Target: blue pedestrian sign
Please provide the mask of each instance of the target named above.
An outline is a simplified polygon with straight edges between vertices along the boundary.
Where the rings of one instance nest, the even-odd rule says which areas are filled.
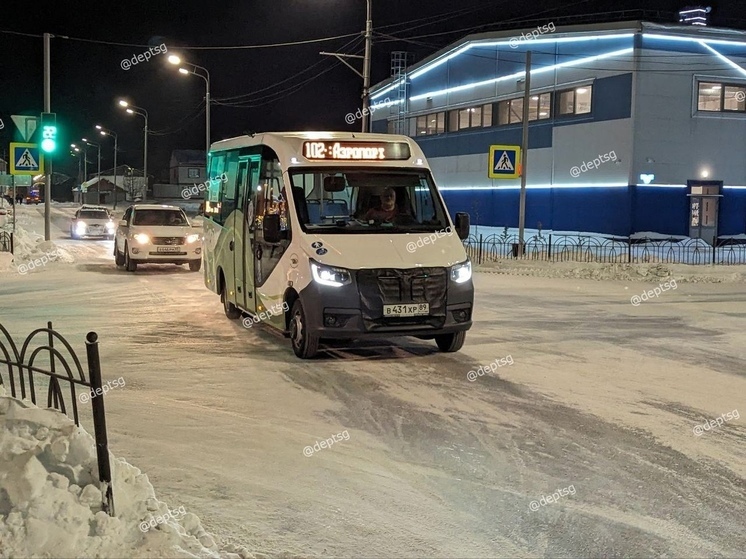
[[[517,178],[521,176],[520,146],[512,145],[490,145],[488,177],[494,179],[510,179]]]
[[[42,173],[43,165],[43,156],[40,151],[38,144],[24,143],[10,143],[10,174],[15,175],[36,175]]]

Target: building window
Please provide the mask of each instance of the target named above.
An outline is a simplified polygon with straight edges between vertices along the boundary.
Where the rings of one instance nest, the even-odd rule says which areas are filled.
[[[410,118],[409,121],[409,136],[412,137],[416,136],[416,127],[417,119],[416,117],[414,118]]]
[[[558,97],[558,105],[557,109],[560,116],[565,115],[575,115],[591,113],[592,85],[587,86],[583,86],[568,90],[560,91]]]
[[[445,112],[417,116],[409,119],[409,136],[413,137],[418,136],[440,134],[445,133]]]
[[[493,108],[492,104],[487,104],[482,107],[482,115],[483,119],[482,126],[485,127],[489,127],[493,125],[493,118],[492,114],[493,112]]]
[[[200,169],[198,168],[194,168],[190,167],[188,168],[187,169],[187,178],[191,178],[189,179],[196,178],[196,179],[200,178]]]
[[[746,86],[711,82],[698,82],[698,110],[710,112],[746,112]]]
[[[449,131],[452,132],[472,128],[478,128],[492,126],[492,104],[475,107],[471,107],[450,111],[448,115],[449,125]]]

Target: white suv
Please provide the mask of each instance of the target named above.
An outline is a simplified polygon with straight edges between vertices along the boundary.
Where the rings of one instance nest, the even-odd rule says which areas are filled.
[[[127,271],[134,272],[138,264],[153,263],[188,264],[191,271],[199,271],[201,267],[202,235],[192,226],[183,210],[176,206],[145,204],[135,204],[126,210],[117,230],[114,245],[114,253],[116,265],[125,267]]]
[[[76,211],[75,216],[72,220],[70,226],[70,237],[73,239],[81,239],[87,237],[105,237],[113,240],[116,228],[116,225],[107,209],[103,207],[89,206],[84,205]]]

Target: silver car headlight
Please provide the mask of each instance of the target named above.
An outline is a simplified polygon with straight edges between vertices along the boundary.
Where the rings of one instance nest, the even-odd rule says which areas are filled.
[[[82,221],[78,221],[76,224],[76,228],[77,232],[82,233],[80,232],[85,232],[87,225],[86,223]]]
[[[312,261],[311,265],[313,280],[320,284],[329,286],[338,287],[352,283],[351,282],[351,276],[349,271],[341,268],[325,266],[316,263]]]
[[[466,282],[470,280],[472,276],[472,268],[471,263],[468,259],[466,262],[451,267],[451,279],[456,283],[462,283]]]
[[[200,240],[200,235],[198,234],[191,234],[186,237],[186,241],[188,244],[192,244]]]
[[[150,237],[146,234],[142,233],[138,233],[133,236],[133,239],[142,245],[147,244],[150,242]]]
[[[105,226],[109,231],[114,231],[116,228],[116,224],[112,221],[108,221]]]

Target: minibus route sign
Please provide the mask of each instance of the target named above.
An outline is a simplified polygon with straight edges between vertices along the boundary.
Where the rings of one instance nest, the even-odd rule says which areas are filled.
[[[356,161],[406,160],[410,158],[409,146],[402,142],[351,142],[329,141],[308,141],[303,143],[303,153],[305,158],[311,160],[347,160]]]

